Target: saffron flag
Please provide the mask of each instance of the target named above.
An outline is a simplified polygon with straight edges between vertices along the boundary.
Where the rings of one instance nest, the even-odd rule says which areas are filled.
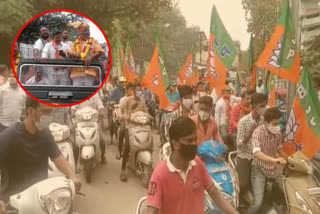
[[[297,151],[302,151],[305,155],[311,159],[319,150],[320,148],[320,103],[315,90],[313,86],[311,77],[309,72],[305,66],[304,68],[300,80],[297,86],[296,95],[286,129],[286,134],[284,147],[284,151],[291,155]]]
[[[256,63],[258,67],[264,68],[283,79],[287,79],[297,84],[299,82],[300,74],[300,55],[296,45],[295,31],[292,18],[291,11],[288,0],[286,0],[282,9],[278,23],[274,32],[261,55]]]
[[[136,78],[136,74],[131,71],[126,59],[123,49],[121,48],[120,50],[122,63],[123,73],[123,74],[126,78],[127,83],[134,83]]]
[[[130,45],[129,39],[127,40],[126,49],[126,59],[127,61],[131,72],[136,73],[135,68],[135,63],[132,51]]]
[[[231,38],[225,28],[219,16],[215,6],[213,6],[211,15],[210,36],[208,51],[207,70],[205,74],[206,79],[210,85],[210,92],[214,87],[219,97],[221,96],[222,90],[225,86],[225,82],[227,75],[227,71],[231,66],[236,56],[237,52],[233,42]]]
[[[197,68],[195,70],[193,67],[193,55],[191,54],[189,54],[185,63],[183,67],[180,71],[179,74],[179,78],[180,84],[184,84],[184,82],[185,82],[190,85],[192,85],[196,84],[199,80],[199,72]]]
[[[167,75],[164,67],[164,63],[163,52],[161,55],[161,47],[160,40],[158,34],[156,34],[156,45],[155,47],[153,56],[150,63],[148,67],[148,71],[147,72],[142,80],[142,83],[143,87],[148,88],[159,97],[160,105],[160,109],[165,109],[169,107],[170,103],[165,93],[167,87],[166,82],[168,82]]]
[[[118,39],[115,45],[113,52],[112,52],[115,57],[114,59],[115,59],[112,63],[113,70],[113,74],[117,75],[115,76],[120,76],[124,75],[123,70],[122,56],[121,52],[122,46],[121,48],[121,43]]]

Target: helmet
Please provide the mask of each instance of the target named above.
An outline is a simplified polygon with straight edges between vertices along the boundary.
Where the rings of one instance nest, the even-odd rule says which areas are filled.
[[[124,76],[120,76],[119,78],[119,82],[126,82],[126,78]]]

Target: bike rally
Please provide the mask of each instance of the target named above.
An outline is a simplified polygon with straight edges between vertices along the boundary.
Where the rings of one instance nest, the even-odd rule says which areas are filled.
[[[149,40],[135,40],[135,35],[108,40],[101,28],[87,16],[71,10],[49,11],[29,21],[20,32],[13,44],[11,67],[0,63],[0,214],[103,214],[107,213],[134,214],[320,214],[320,70],[319,57],[311,63],[306,58],[320,49],[320,2],[316,0],[284,0],[256,1],[243,0],[238,3],[245,10],[247,27],[263,29],[257,33],[248,30],[250,39],[246,52],[240,49],[240,42],[232,39],[235,34],[229,34],[229,22],[224,14],[219,1],[206,0],[202,7],[210,7],[209,32],[196,31],[194,44],[188,44],[191,49],[183,49],[184,54],[183,63],[173,67],[167,57],[172,55],[168,38],[162,39],[165,31],[169,31],[173,24],[154,25]],[[180,4],[176,3],[172,15],[178,11],[183,20],[177,24],[186,23],[179,9]],[[274,17],[260,16],[267,11],[274,11]],[[116,31],[120,26],[116,20],[112,29]],[[265,18],[274,20],[272,24],[261,20]]]

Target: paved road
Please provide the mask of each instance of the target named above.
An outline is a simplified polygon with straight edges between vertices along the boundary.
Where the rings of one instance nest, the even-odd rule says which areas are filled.
[[[120,174],[121,161],[114,158],[117,153],[117,147],[114,143],[113,145],[107,145],[107,165],[98,165],[93,174],[91,183],[86,185],[83,174],[79,175],[83,181],[82,193],[86,194],[86,197],[80,196],[77,195],[74,204],[74,211],[78,212],[81,214],[135,214],[137,205],[140,198],[146,195],[146,188],[143,187],[139,178],[130,170],[128,170],[128,183],[122,183],[119,178]],[[158,162],[159,145],[160,141],[159,136],[153,133],[154,145],[154,162]],[[107,137],[107,142],[109,142],[109,137]]]

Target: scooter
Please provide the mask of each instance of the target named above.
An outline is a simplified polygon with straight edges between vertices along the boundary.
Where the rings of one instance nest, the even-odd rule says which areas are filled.
[[[287,163],[282,173],[277,180],[273,183],[272,188],[267,194],[271,195],[271,197],[265,197],[270,199],[263,203],[271,205],[263,208],[261,213],[265,213],[269,214],[273,213],[282,214],[310,214],[319,213],[320,209],[320,184],[317,178],[313,173],[313,170],[311,162],[302,152],[297,152],[293,155],[288,157]],[[234,158],[229,158],[229,161],[233,162],[232,165],[235,166]],[[229,154],[229,157],[233,155],[235,154]],[[267,185],[271,186],[270,184]]]
[[[206,167],[216,186],[220,189],[224,196],[230,204],[237,208],[239,204],[239,182],[237,174],[233,168],[226,162],[226,153],[227,151],[225,146],[214,140],[210,140],[201,144],[198,148],[198,155],[204,162]],[[206,192],[205,202],[206,206],[205,214],[217,214],[222,212],[211,200],[211,199]]]
[[[138,204],[136,211],[136,214],[143,214],[145,209],[146,209],[147,205],[147,196],[142,197],[139,201]]]
[[[151,178],[153,167],[152,153],[153,149],[153,140],[151,132],[151,125],[152,117],[148,114],[140,111],[131,114],[129,124],[129,143],[130,147],[129,160],[128,159],[129,166],[137,175],[141,177],[143,186],[147,187]]]
[[[35,184],[30,187],[22,192],[17,194],[10,197],[9,203],[7,207],[7,214],[70,214],[74,213],[72,210],[72,203],[74,199],[75,195],[75,187],[72,181],[67,179],[64,177],[53,177],[55,178],[50,178]]]
[[[79,147],[80,151],[80,163],[84,172],[86,181],[89,183],[91,182],[92,171],[100,160],[100,133],[98,121],[98,111],[95,110],[89,107],[85,107],[75,112],[76,119],[75,130],[75,138],[76,142]]]
[[[49,129],[62,154],[64,157],[68,162],[74,171],[75,173],[75,161],[74,157],[73,150],[69,137],[70,137],[70,131],[69,127],[65,125],[61,125],[57,123],[52,123],[49,125]],[[54,163],[49,159],[49,162],[48,177],[64,176],[64,174],[59,171],[56,167]]]

